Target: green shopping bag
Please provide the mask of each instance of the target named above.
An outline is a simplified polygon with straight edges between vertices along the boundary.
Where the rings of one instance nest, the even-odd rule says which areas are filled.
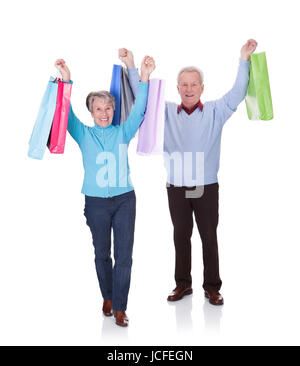
[[[245,99],[248,117],[251,120],[271,120],[273,117],[273,110],[271,94],[269,80],[266,56],[265,52],[260,53],[251,55],[251,62],[250,69],[249,82],[247,94]]]

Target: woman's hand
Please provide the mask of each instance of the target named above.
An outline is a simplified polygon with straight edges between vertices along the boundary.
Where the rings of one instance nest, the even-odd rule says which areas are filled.
[[[243,46],[241,49],[241,59],[245,61],[248,61],[250,57],[250,56],[255,50],[257,46],[257,42],[253,39],[249,39]]]
[[[120,48],[118,52],[119,54],[119,59],[125,64],[127,68],[135,68],[133,53],[125,48]]]
[[[57,59],[55,63],[55,67],[58,69],[62,76],[63,80],[69,82],[71,80],[71,76],[70,71],[68,67],[63,59]]]
[[[141,81],[144,82],[148,82],[150,74],[152,73],[155,68],[155,62],[153,58],[149,56],[145,56],[142,62],[141,69]]]

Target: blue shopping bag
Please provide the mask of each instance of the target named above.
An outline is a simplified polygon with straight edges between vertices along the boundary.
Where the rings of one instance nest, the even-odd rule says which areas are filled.
[[[120,125],[120,120],[121,100],[121,86],[122,70],[122,66],[120,65],[113,65],[112,79],[111,80],[110,93],[114,96],[116,105],[115,108],[114,115],[112,123],[114,125]]]
[[[35,159],[42,159],[46,148],[51,129],[53,118],[55,113],[57,96],[58,89],[58,85],[55,78],[51,77],[50,78],[41,103],[38,114],[32,133],[29,144],[28,156]]]

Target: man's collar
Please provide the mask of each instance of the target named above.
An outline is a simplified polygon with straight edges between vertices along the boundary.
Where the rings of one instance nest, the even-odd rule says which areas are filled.
[[[191,114],[199,107],[202,112],[203,108],[203,105],[201,101],[199,100],[200,101],[191,108],[190,109],[186,107],[181,103],[178,107],[177,110],[178,115],[179,113],[183,108],[185,112],[189,115]]]

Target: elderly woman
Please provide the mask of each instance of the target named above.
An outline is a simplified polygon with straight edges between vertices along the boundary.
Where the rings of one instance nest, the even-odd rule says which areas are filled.
[[[127,308],[127,302],[130,284],[136,208],[136,199],[134,189],[130,180],[127,153],[128,146],[137,131],[143,120],[147,102],[149,77],[155,66],[154,60],[147,55],[143,60],[141,67],[141,74],[138,92],[134,106],[127,120],[120,125],[112,125],[115,105],[114,97],[108,91],[92,92],[87,96],[86,105],[94,120],[94,127],[89,127],[80,122],[70,106],[68,125],[68,130],[81,149],[85,174],[82,191],[85,196],[85,206],[84,213],[87,224],[91,230],[95,252],[95,260],[96,270],[101,291],[104,300],[102,311],[105,316],[115,316],[116,324],[122,326],[128,326],[128,319],[125,312]],[[54,63],[65,81],[70,81],[70,72],[64,60],[60,59]],[[113,230],[114,238],[114,255],[115,263],[113,267],[111,256],[111,230]]]

